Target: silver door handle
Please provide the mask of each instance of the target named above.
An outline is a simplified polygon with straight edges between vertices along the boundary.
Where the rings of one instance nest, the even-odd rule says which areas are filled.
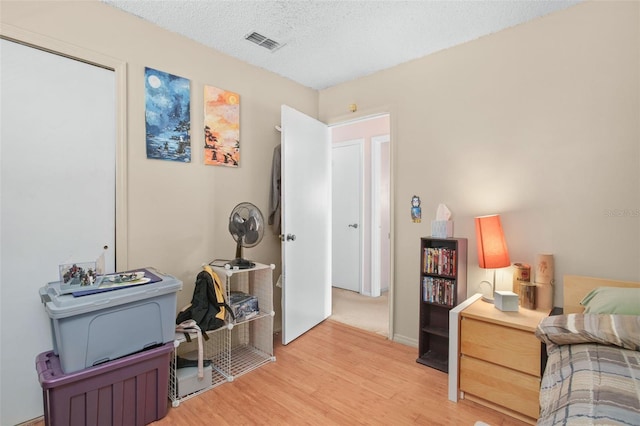
[[[295,241],[296,237],[295,234],[287,234],[286,239],[288,241]]]
[[[354,224],[349,224],[348,227],[352,227],[356,229],[358,228],[358,224],[356,223]]]

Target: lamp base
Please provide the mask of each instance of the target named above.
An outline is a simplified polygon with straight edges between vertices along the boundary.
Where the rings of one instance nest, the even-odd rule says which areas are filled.
[[[482,298],[481,296],[482,301],[489,303],[494,304],[495,300],[493,297],[491,297],[483,295]]]
[[[495,287],[493,286],[495,285],[490,282],[486,281],[481,281],[479,287],[482,291],[482,297],[481,297],[484,302],[490,303],[494,304],[494,291]],[[482,289],[483,285],[483,284],[489,286],[488,292],[489,290],[489,295],[484,294],[484,290]]]

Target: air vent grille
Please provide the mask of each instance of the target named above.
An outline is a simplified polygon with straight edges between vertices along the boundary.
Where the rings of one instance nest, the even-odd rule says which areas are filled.
[[[265,48],[271,51],[274,51],[278,49],[283,46],[283,45],[256,32],[253,32],[245,36],[245,39],[256,44]]]

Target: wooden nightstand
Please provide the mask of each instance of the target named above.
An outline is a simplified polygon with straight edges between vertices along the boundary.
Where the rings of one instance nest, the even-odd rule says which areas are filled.
[[[520,308],[518,312],[502,312],[489,303],[478,300],[460,312],[459,387],[462,398],[476,402],[534,425],[539,415],[539,391],[542,372],[543,346],[533,333],[537,325],[548,313]]]

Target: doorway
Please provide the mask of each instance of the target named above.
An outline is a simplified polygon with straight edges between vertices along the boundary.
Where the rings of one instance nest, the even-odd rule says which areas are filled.
[[[360,167],[356,161],[338,162],[351,171],[347,174],[340,173],[340,176],[352,175],[354,180],[360,177],[360,192],[357,196],[361,211],[357,222],[351,217],[341,218],[334,205],[333,224],[352,225],[352,228],[342,230],[342,236],[352,235],[357,223],[360,248],[360,261],[351,263],[353,277],[360,275],[360,285],[352,284],[351,290],[345,290],[350,285],[338,281],[334,274],[332,278],[332,319],[360,328],[379,333],[389,337],[389,299],[391,262],[390,251],[390,136],[390,114],[384,114],[332,126],[331,131],[334,164],[339,153],[349,153],[342,148],[351,145],[360,145],[362,149]],[[334,232],[333,245],[334,254],[346,246],[342,238],[336,238]],[[337,184],[341,191],[348,186],[347,182]],[[331,267],[334,272],[339,271],[334,260]],[[333,203],[337,203],[335,192],[332,197]]]

